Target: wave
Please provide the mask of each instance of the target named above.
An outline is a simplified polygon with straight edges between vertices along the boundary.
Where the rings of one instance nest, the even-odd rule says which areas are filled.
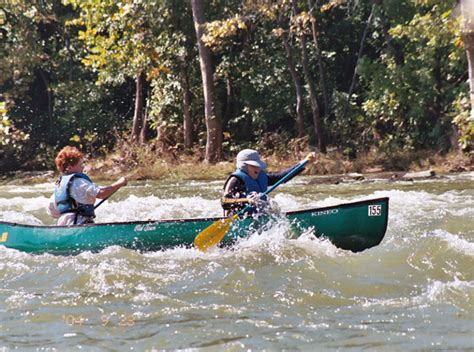
[[[463,238],[459,235],[452,234],[444,230],[438,229],[427,235],[427,236],[432,237],[438,238],[442,240],[447,244],[449,248],[461,254],[470,256],[474,256],[474,243],[467,240]]]
[[[26,212],[41,209],[46,209],[49,199],[45,197],[41,196],[39,197],[35,197],[31,198],[27,197],[0,198],[0,210],[5,209],[10,209],[15,208]]]
[[[42,221],[33,215],[30,214],[25,212],[11,211],[0,211],[0,221],[2,221],[18,223],[34,225],[42,225],[43,223]]]
[[[474,307],[472,297],[474,297],[474,281],[467,281],[461,280],[455,277],[454,280],[445,282],[437,280],[433,280],[429,282],[422,294],[413,299],[413,303],[419,305],[424,305],[441,304],[446,305],[451,304],[466,312],[471,312]]]

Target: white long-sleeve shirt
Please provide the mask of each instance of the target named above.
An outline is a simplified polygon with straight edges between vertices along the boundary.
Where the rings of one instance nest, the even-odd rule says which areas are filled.
[[[101,189],[101,187],[97,186],[83,178],[75,177],[70,187],[70,193],[71,197],[79,203],[84,204],[94,204],[98,193]],[[53,218],[57,218],[57,225],[62,226],[73,225],[76,214],[74,213],[69,213],[61,214],[58,209],[55,201],[54,194],[53,194],[49,202],[47,210],[48,212]],[[82,224],[88,218],[78,215],[76,224]]]

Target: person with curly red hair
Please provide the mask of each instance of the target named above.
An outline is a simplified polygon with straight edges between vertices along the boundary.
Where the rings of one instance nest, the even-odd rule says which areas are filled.
[[[75,147],[67,146],[60,151],[55,159],[56,166],[62,175],[56,183],[53,196],[51,198],[48,209],[48,213],[55,218],[58,218],[57,224],[63,226],[93,223],[95,218],[94,205],[96,199],[105,199],[109,197],[116,191],[128,183],[126,178],[122,177],[110,186],[102,187],[95,185],[89,177],[83,173],[84,169],[84,154]]]

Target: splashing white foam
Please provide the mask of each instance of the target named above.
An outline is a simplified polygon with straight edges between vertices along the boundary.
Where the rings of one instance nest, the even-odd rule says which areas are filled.
[[[472,293],[474,290],[474,281],[466,281],[460,280],[455,277],[453,281],[446,282],[442,282],[437,280],[433,280],[427,287],[425,292],[414,300],[416,303],[439,302],[447,303],[456,300],[457,296],[464,301],[466,300],[470,301],[469,297],[472,297]]]
[[[347,252],[339,250],[328,240],[316,238],[314,234],[314,230],[310,229],[294,240],[290,222],[285,218],[276,218],[270,224],[266,226],[264,230],[256,231],[243,238],[239,239],[233,248],[237,252],[244,256],[249,255],[253,255],[257,252],[263,251],[274,256],[278,261],[286,256],[282,257],[282,253],[296,249],[303,250],[308,254],[312,256],[322,256],[335,257],[339,255],[346,255]]]
[[[54,188],[54,182],[50,183],[44,183],[25,186],[12,185],[8,185],[2,186],[2,191],[6,193],[22,195],[27,194],[50,193],[51,193]]]
[[[42,209],[46,209],[49,199],[45,197],[36,197],[32,198],[18,197],[14,197],[12,198],[0,198],[0,209],[17,209],[22,210],[27,212]]]
[[[153,196],[143,197],[139,197],[132,195],[123,201],[104,203],[96,212],[100,222],[128,221],[139,220],[179,219],[182,218],[205,217],[216,217],[222,215],[219,200],[210,200],[199,197],[190,197],[170,198],[164,199]]]
[[[467,240],[463,238],[458,235],[452,234],[446,231],[442,230],[435,230],[429,235],[432,237],[434,236],[447,242],[448,246],[456,251],[465,255],[474,256],[474,243]]]
[[[3,221],[10,222],[27,224],[36,225],[42,225],[42,224],[41,220],[30,214],[22,212],[12,211],[0,211],[0,220]]]

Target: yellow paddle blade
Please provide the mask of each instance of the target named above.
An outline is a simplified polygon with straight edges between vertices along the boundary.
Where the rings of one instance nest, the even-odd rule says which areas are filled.
[[[237,214],[225,219],[219,220],[215,222],[202,231],[195,237],[194,244],[200,251],[206,252],[208,249],[217,244],[224,238],[229,228],[234,220],[238,218]]]

